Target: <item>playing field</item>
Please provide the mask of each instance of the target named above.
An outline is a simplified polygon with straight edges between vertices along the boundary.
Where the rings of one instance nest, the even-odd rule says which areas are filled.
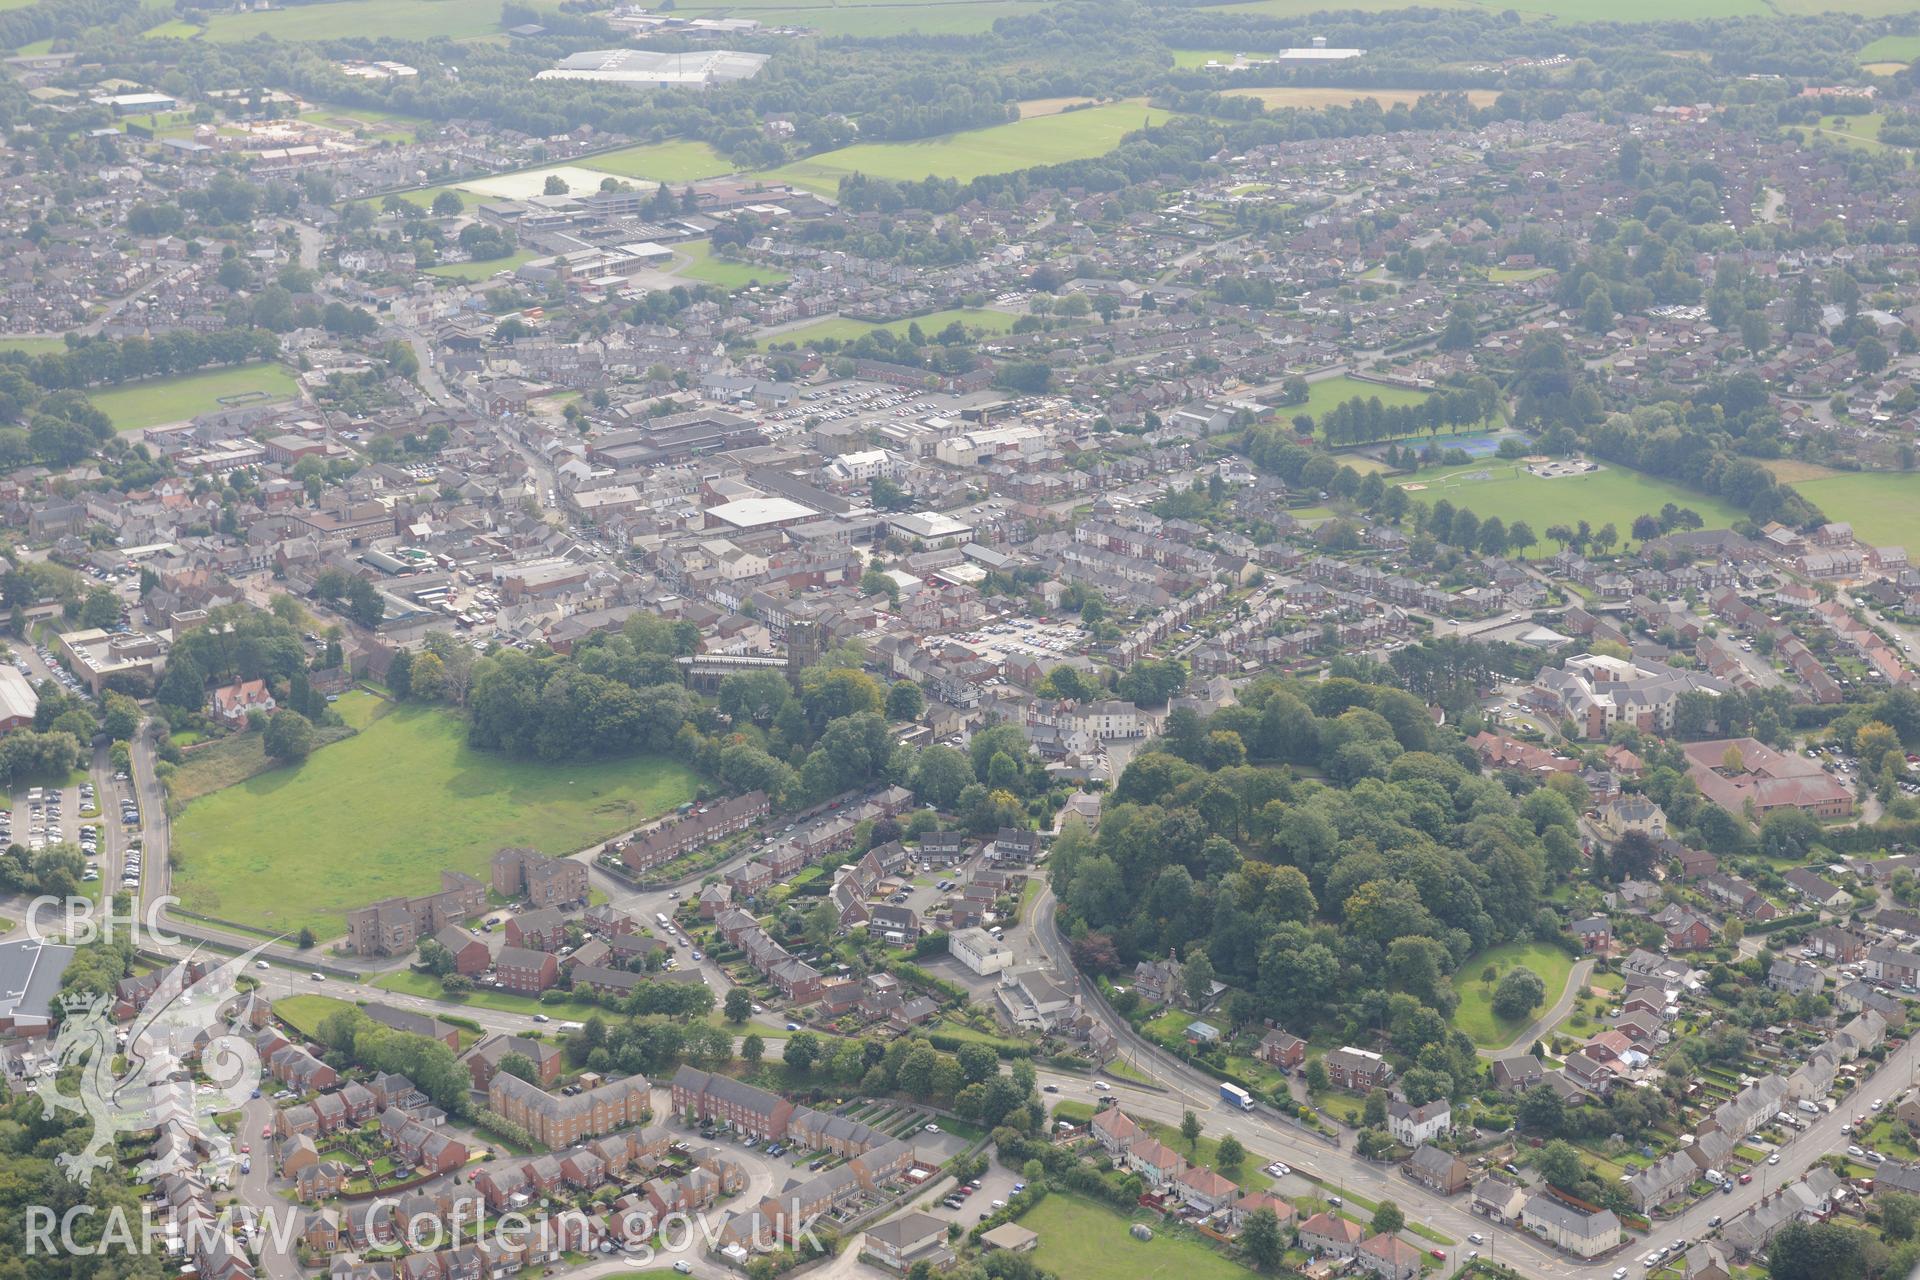
[[[1129,104],[1113,105],[1031,119],[909,143],[865,143],[810,157],[759,176],[829,194],[836,193],[841,178],[856,172],[876,177],[913,181],[933,175],[965,182],[981,176],[1100,156],[1113,149],[1125,135],[1171,118],[1166,112]]]
[[[586,195],[599,190],[603,181],[613,175],[588,168],[580,164],[568,164],[502,174],[458,182],[459,189],[489,199],[524,200],[544,193],[549,179],[556,178],[565,183],[568,195]]]
[[[1362,381],[1345,375],[1309,383],[1309,397],[1304,404],[1281,406],[1278,411],[1283,419],[1289,419],[1303,412],[1313,416],[1317,424],[1326,414],[1337,406],[1355,398],[1369,399],[1377,396],[1384,406],[1390,407],[1423,403],[1428,397],[1427,393],[1407,388],[1386,386]]]
[[[427,268],[426,274],[441,278],[471,283],[485,280],[502,271],[511,271],[539,255],[529,250],[519,250],[509,256],[487,260],[448,264]]]
[[[1552,555],[1558,550],[1545,537],[1546,527],[1586,520],[1595,529],[1612,522],[1624,543],[1633,520],[1641,514],[1657,513],[1667,501],[1696,511],[1709,528],[1727,527],[1744,514],[1711,496],[1611,464],[1589,474],[1548,479],[1530,475],[1519,464],[1490,458],[1484,463],[1416,475],[1402,483],[1426,486],[1411,496],[1428,505],[1444,497],[1457,508],[1470,508],[1481,520],[1497,515],[1509,524],[1519,519],[1528,522],[1541,542],[1527,553],[1535,558]]]
[[[640,145],[582,159],[581,166],[601,173],[656,182],[679,183],[714,177],[732,172],[735,167],[704,141],[671,141],[661,143]]]
[[[331,3],[301,4],[264,11],[215,15],[209,19],[204,38],[220,42],[239,42],[264,34],[285,41],[333,40],[348,37],[397,40],[463,39],[500,32],[500,7],[468,0],[335,0]]]
[[[763,348],[779,343],[792,343],[800,347],[823,339],[849,341],[874,330],[885,329],[897,335],[905,335],[911,326],[917,325],[929,340],[957,319],[967,327],[996,332],[1008,332],[1018,317],[1010,313],[983,309],[950,309],[923,316],[876,325],[867,322],[838,317],[826,319],[764,337],[759,342]]]
[[[1852,523],[1859,539],[1870,544],[1904,546],[1920,554],[1920,473],[1863,472],[1834,474],[1826,478],[1796,479],[1791,482],[1795,490],[1820,507],[1829,520]]]
[[[279,364],[257,363],[176,377],[130,383],[89,393],[93,405],[108,415],[119,432],[186,420],[224,407],[290,398],[297,391],[293,374]]]
[[[1312,110],[1336,106],[1348,106],[1368,98],[1378,103],[1384,111],[1398,105],[1412,106],[1423,96],[1446,91],[1425,89],[1343,89],[1319,87],[1252,87],[1225,90],[1227,96],[1257,97],[1268,109],[1294,108]],[[1490,106],[1498,96],[1498,91],[1487,89],[1463,90],[1471,106],[1478,108]]]
[[[1153,1239],[1144,1242],[1129,1236],[1130,1217],[1078,1195],[1055,1192],[1018,1220],[1020,1225],[1039,1234],[1038,1244],[1031,1256],[1039,1267],[1065,1280],[1104,1280],[1121,1275],[1131,1280],[1245,1280],[1253,1274],[1193,1238],[1173,1235],[1155,1217]]]
[[[528,845],[551,854],[569,853],[683,803],[695,795],[695,776],[682,763],[659,758],[552,764],[475,751],[466,745],[464,724],[454,716],[428,708],[400,707],[377,719],[355,736],[321,749],[298,767],[277,769],[190,802],[174,825],[175,886],[188,910],[257,927],[292,931],[308,925],[324,938],[343,932],[345,910],[392,895],[434,892],[444,867],[485,877],[490,856],[504,845]]]
[[[65,338],[57,336],[43,336],[21,337],[0,336],[0,352],[18,352],[32,356],[66,351]]]
[[[1563,993],[1573,965],[1571,957],[1559,948],[1540,943],[1512,943],[1473,955],[1460,968],[1452,980],[1460,1001],[1451,1022],[1483,1048],[1504,1047],[1536,1018],[1552,1008]],[[1517,1020],[1500,1019],[1492,1012],[1491,997],[1500,977],[1516,966],[1525,966],[1541,978],[1545,987],[1545,1000],[1535,1011]],[[1493,986],[1483,982],[1481,975],[1490,964],[1498,971]]]
[[[1818,125],[1782,126],[1811,136],[1815,141],[1826,140],[1872,152],[1887,150],[1895,145],[1882,141],[1879,134],[1886,118],[1880,112],[1858,115],[1823,117]]]
[[[699,240],[676,246],[676,252],[684,256],[683,264],[674,269],[673,274],[681,278],[711,285],[731,291],[745,288],[756,283],[766,285],[781,283],[790,278],[788,272],[758,264],[725,260],[714,256],[709,241]]]

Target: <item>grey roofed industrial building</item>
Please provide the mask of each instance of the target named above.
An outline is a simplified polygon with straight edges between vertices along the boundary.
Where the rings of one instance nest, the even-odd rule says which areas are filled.
[[[12,728],[30,726],[34,720],[38,701],[37,693],[26,677],[13,667],[0,665],[0,733]]]
[[[31,1033],[45,1030],[50,1023],[51,1010],[59,992],[62,978],[75,953],[75,948],[40,942],[30,937],[0,944],[0,1032]]]
[[[572,54],[550,69],[537,73],[536,80],[582,80],[656,87],[702,87],[754,78],[769,59],[769,55],[728,50],[697,50],[679,54],[637,49],[601,49]]]

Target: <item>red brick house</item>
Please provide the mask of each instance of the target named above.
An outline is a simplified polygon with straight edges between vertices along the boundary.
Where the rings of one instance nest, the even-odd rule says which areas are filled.
[[[494,970],[497,979],[505,989],[519,994],[536,995],[554,986],[557,981],[559,969],[556,957],[550,952],[530,950],[515,946],[503,947],[495,959]]]

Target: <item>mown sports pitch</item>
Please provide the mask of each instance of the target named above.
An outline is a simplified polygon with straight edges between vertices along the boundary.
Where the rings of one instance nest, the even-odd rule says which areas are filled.
[[[1791,480],[1794,489],[1822,510],[1830,521],[1851,522],[1859,539],[1872,545],[1901,546],[1920,554],[1920,473],[1867,472],[1863,473],[1838,473],[1821,478]]]
[[[1411,476],[1401,484],[1425,486],[1410,496],[1429,505],[1445,497],[1456,509],[1469,508],[1482,520],[1497,515],[1510,526],[1516,519],[1528,522],[1540,542],[1527,553],[1534,558],[1553,555],[1558,549],[1546,540],[1545,529],[1550,526],[1586,520],[1595,530],[1611,522],[1624,542],[1637,515],[1658,513],[1667,501],[1696,511],[1709,529],[1727,527],[1744,515],[1715,497],[1611,464],[1583,475],[1546,479],[1529,474],[1520,464],[1490,458],[1483,463]]]
[[[90,392],[91,403],[111,419],[117,431],[123,432],[184,420],[231,405],[266,402],[288,398],[297,390],[293,374],[279,363],[256,363],[191,374],[121,384],[111,389]]]
[[[694,798],[695,774],[676,761],[646,756],[603,762],[543,763],[469,749],[461,720],[429,708],[400,707],[375,720],[355,736],[320,750],[298,767],[279,768],[191,802],[174,824],[175,886],[187,910],[260,928],[293,931],[307,925],[323,938],[340,934],[347,910],[391,895],[435,892],[442,867],[484,877],[492,854],[504,845],[527,845],[552,854],[569,853]]]
[[[856,172],[879,178],[917,180],[932,176],[966,182],[978,177],[1099,156],[1115,148],[1127,134],[1171,119],[1170,113],[1130,103],[1118,103],[1086,110],[1023,120],[916,142],[865,143],[817,155],[758,176],[829,194],[835,193],[842,178]]]

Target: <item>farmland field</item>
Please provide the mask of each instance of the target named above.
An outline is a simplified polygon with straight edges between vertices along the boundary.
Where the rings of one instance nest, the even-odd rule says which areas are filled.
[[[1430,504],[1444,497],[1457,508],[1470,508],[1481,520],[1497,515],[1509,524],[1518,519],[1528,522],[1542,542],[1527,553],[1534,558],[1552,555],[1557,549],[1545,540],[1546,527],[1585,518],[1596,529],[1611,521],[1624,540],[1633,520],[1641,514],[1657,513],[1667,501],[1698,512],[1708,528],[1727,527],[1744,515],[1715,497],[1610,464],[1584,475],[1546,479],[1530,475],[1518,464],[1490,458],[1484,463],[1416,475],[1403,483],[1424,486],[1412,496]]]
[[[1399,105],[1411,106],[1423,96],[1446,91],[1430,89],[1348,89],[1317,87],[1251,87],[1225,90],[1226,96],[1241,96],[1257,98],[1269,109],[1297,108],[1311,110],[1335,106],[1348,106],[1369,97],[1377,102],[1383,110]],[[1498,91],[1487,89],[1463,90],[1471,106],[1478,108],[1490,106],[1498,96]]]
[[[240,42],[264,34],[285,41],[333,40],[347,36],[394,40],[463,39],[500,32],[500,7],[463,0],[334,0],[330,3],[306,4],[264,11],[215,15],[209,19],[204,38],[218,42]]]
[[[280,364],[257,363],[168,378],[121,384],[109,390],[90,393],[92,404],[110,417],[116,429],[123,432],[187,419],[220,409],[226,400],[261,393],[265,399],[286,399],[297,390],[293,375]]]
[[[1114,1210],[1078,1195],[1055,1192],[1019,1220],[1020,1225],[1038,1233],[1040,1239],[1031,1257],[1038,1266],[1065,1280],[1104,1280],[1112,1276],[1125,1276],[1132,1280],[1245,1280],[1253,1274],[1195,1240],[1156,1230],[1153,1240],[1142,1242],[1131,1237],[1126,1230],[1131,1220]]]
[[[1010,313],[983,309],[951,309],[914,318],[878,324],[839,317],[825,319],[763,337],[760,344],[763,348],[774,343],[793,343],[800,346],[823,339],[851,340],[871,331],[884,328],[898,335],[906,334],[910,326],[917,324],[929,339],[956,319],[968,327],[1000,332],[1008,332],[1018,317]]]
[[[1881,62],[1898,63],[1904,65],[1920,58],[1920,36],[1889,35],[1875,40],[1860,50],[1858,56],[1862,64]]]
[[[1850,522],[1861,540],[1874,545],[1899,545],[1920,551],[1920,473],[1865,472],[1861,473],[1838,473],[1822,478],[1792,480],[1793,488],[1821,508],[1830,520]]]
[[[913,142],[859,144],[798,161],[758,176],[829,194],[836,193],[841,179],[854,171],[881,178],[916,180],[931,176],[948,177],[964,183],[980,176],[1099,156],[1115,148],[1124,136],[1148,124],[1160,124],[1171,117],[1165,112],[1129,104],[1112,104],[1092,109],[1025,120]]]
[[[1454,986],[1461,999],[1452,1019],[1453,1025],[1483,1047],[1503,1047],[1532,1020],[1553,1007],[1565,989],[1573,964],[1571,957],[1557,947],[1539,943],[1514,943],[1481,952],[1469,957],[1454,976]],[[1491,1008],[1491,992],[1497,988],[1498,976],[1492,986],[1481,981],[1481,973],[1491,964],[1502,978],[1513,967],[1524,966],[1539,976],[1545,985],[1545,997],[1541,1006],[1524,1018],[1512,1021],[1498,1018]]]
[[[311,925],[323,938],[343,931],[345,910],[388,896],[436,891],[442,867],[484,875],[491,855],[503,845],[526,845],[563,855],[693,798],[695,776],[679,762],[647,756],[600,762],[544,763],[471,750],[461,720],[431,709],[401,706],[352,737],[318,750],[303,765],[275,769],[190,802],[175,823],[176,887],[190,911],[262,927],[289,930]]]

